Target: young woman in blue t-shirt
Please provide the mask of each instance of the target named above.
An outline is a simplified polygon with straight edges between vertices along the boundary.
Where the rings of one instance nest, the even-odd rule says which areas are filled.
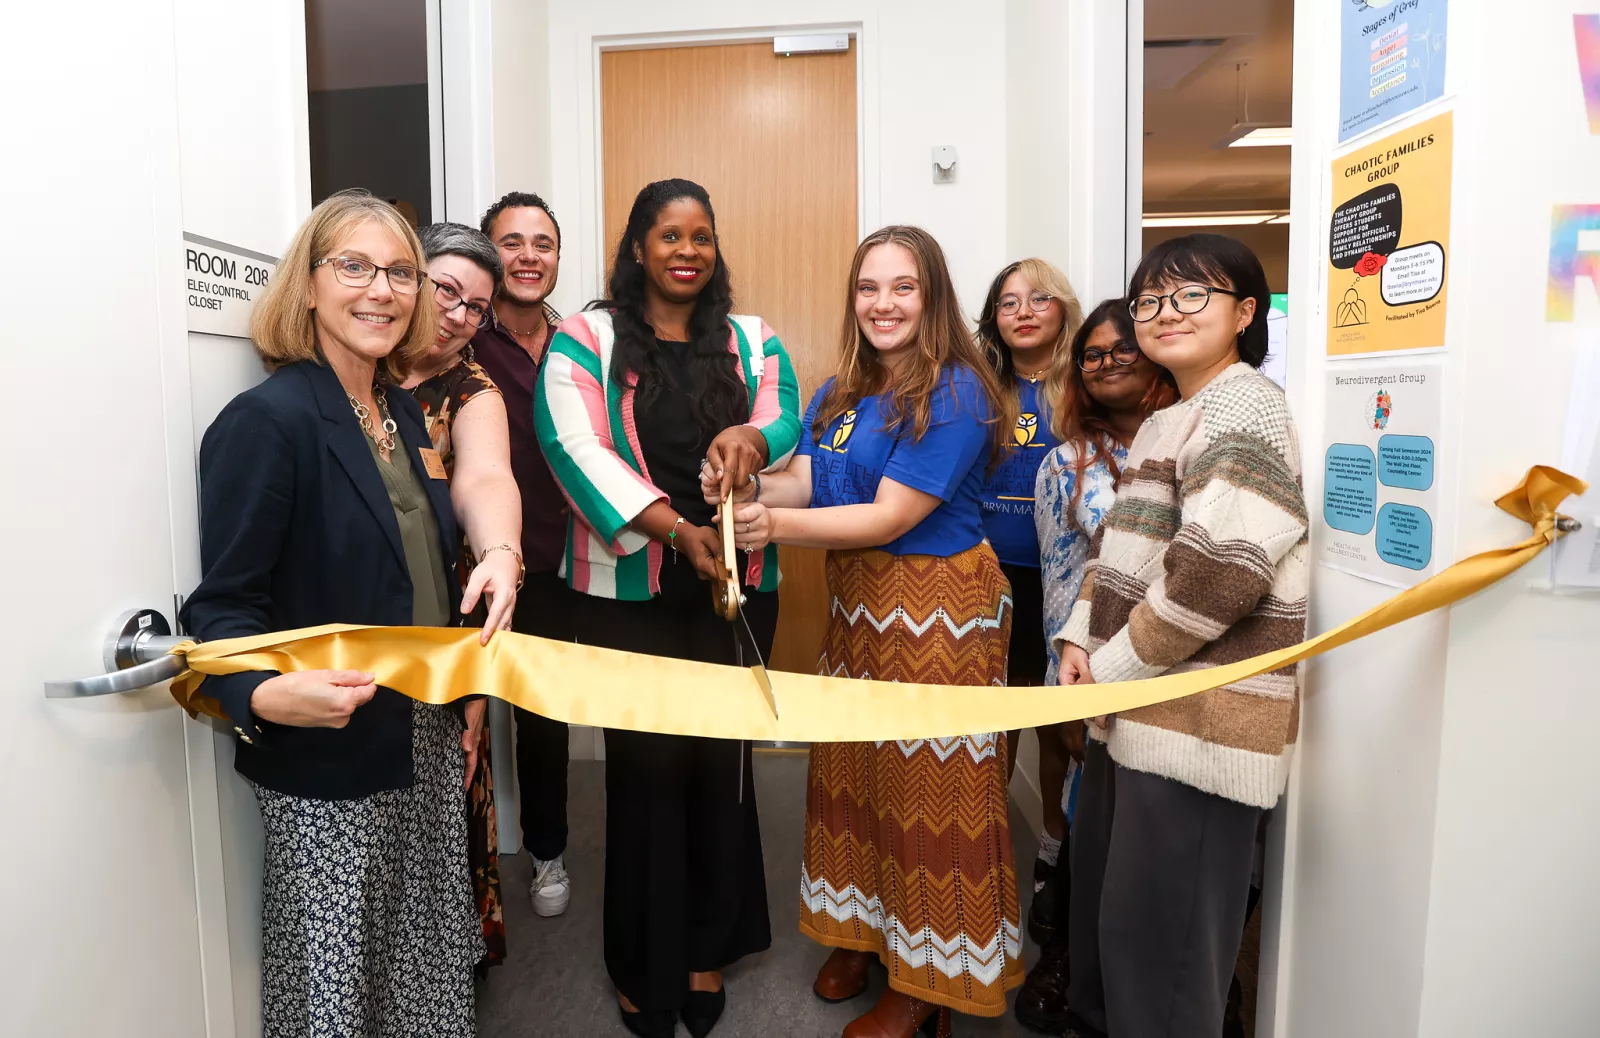
[[[853,260],[839,370],[814,397],[803,422],[801,445],[786,472],[763,476],[734,514],[736,543],[752,550],[772,542],[826,549],[830,615],[819,671],[854,678],[982,685],[1003,685],[1011,624],[1010,589],[984,534],[980,498],[987,471],[1000,460],[1016,420],[1015,406],[966,328],[940,247],[924,230],[891,226],[866,238]],[[802,932],[834,950],[818,974],[813,991],[826,1001],[843,1001],[864,993],[873,961],[888,968],[888,988],[873,1009],[847,1026],[844,1035],[949,1035],[951,1010],[989,1016],[1005,1013],[1005,992],[1022,980],[1018,901],[1007,814],[1005,741],[998,732],[979,735],[884,743],[819,744],[811,750],[801,913]]]
[[[1039,545],[1035,529],[1035,484],[1041,461],[1058,443],[1045,382],[1055,356],[1066,354],[1082,320],[1082,307],[1063,272],[1042,259],[1030,258],[1009,264],[994,278],[978,322],[978,338],[996,369],[1002,385],[1019,403],[1007,458],[988,476],[981,497],[985,532],[1012,587],[1014,606],[1007,684],[1012,685],[1044,685],[1047,662]],[[1058,806],[1069,762],[1057,725],[1038,730],[1039,755],[1038,778],[1044,804],[1043,828],[1039,834],[1028,923],[1029,934],[1042,945],[1052,937],[1057,925],[1058,893],[1056,879],[1066,828]],[[1007,734],[1011,762],[1014,769],[1018,731]]]

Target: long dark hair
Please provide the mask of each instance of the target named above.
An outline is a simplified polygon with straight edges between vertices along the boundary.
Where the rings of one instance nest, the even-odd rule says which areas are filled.
[[[1054,355],[1044,394],[1050,403],[1052,430],[1057,438],[1075,448],[1075,477],[1072,497],[1067,508],[1068,524],[1076,525],[1076,508],[1082,494],[1084,473],[1095,460],[1103,460],[1111,475],[1114,487],[1120,484],[1121,471],[1114,455],[1118,442],[1109,410],[1088,393],[1079,362],[1093,333],[1103,324],[1111,323],[1118,341],[1136,344],[1135,327],[1125,299],[1106,299],[1092,310],[1072,336],[1070,348]],[[1156,365],[1159,374],[1138,406],[1144,417],[1175,403],[1179,397],[1174,379],[1166,369]]]
[[[646,237],[664,206],[686,198],[701,205],[712,225],[717,261],[695,305],[688,325],[690,344],[688,370],[695,424],[707,439],[730,427],[748,420],[750,412],[748,388],[739,376],[737,357],[730,355],[730,327],[728,319],[733,303],[730,272],[715,231],[715,215],[706,189],[683,178],[650,183],[637,195],[615,254],[608,283],[608,298],[590,303],[588,309],[606,309],[612,313],[615,341],[611,366],[611,379],[636,389],[640,405],[648,405],[660,391],[664,379],[655,331],[645,316],[646,271],[634,252],[636,244],[642,253]]]

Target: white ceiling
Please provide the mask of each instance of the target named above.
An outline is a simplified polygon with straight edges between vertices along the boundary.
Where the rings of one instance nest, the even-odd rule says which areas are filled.
[[[1290,148],[1217,148],[1240,116],[1237,64],[1246,62],[1250,122],[1288,125],[1291,112],[1293,0],[1145,0],[1144,211],[1192,212],[1288,208]],[[1174,46],[1171,42],[1191,40],[1206,42]],[[1168,41],[1168,45],[1151,46],[1151,41]]]
[[[427,45],[425,0],[305,0],[309,91],[352,89],[427,83]]]

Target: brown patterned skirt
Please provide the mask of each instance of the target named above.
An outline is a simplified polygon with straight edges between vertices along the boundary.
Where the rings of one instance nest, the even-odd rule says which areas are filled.
[[[1006,1012],[1005,992],[1023,981],[1018,897],[1008,821],[1006,745],[1002,732],[905,742],[817,744],[811,751],[799,929],[822,945],[876,953],[886,967],[892,989],[964,1013],[994,1017]],[[819,671],[838,676],[967,685],[1004,684],[1011,622],[1010,588],[991,549],[986,543],[948,558],[922,555],[898,556],[875,550],[830,552],[826,563],[831,612]]]

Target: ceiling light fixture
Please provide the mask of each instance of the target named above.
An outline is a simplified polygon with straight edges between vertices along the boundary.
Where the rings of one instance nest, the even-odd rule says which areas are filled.
[[[1259,147],[1288,146],[1292,145],[1293,131],[1291,126],[1256,126],[1250,129],[1240,123],[1233,129],[1245,131],[1226,143],[1226,147]]]
[[[1146,228],[1174,228],[1259,225],[1273,223],[1279,224],[1288,222],[1289,214],[1283,211],[1174,213],[1149,213],[1142,216],[1142,226]]]
[[[1238,62],[1236,66],[1236,114],[1234,123],[1226,136],[1216,144],[1214,148],[1292,146],[1292,127],[1279,123],[1256,121],[1250,118],[1248,103],[1248,85],[1245,72],[1248,62]]]

